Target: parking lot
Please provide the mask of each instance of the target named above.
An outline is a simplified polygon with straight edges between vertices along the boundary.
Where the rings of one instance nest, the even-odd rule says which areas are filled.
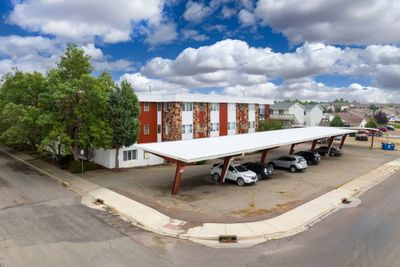
[[[259,181],[254,185],[240,187],[233,183],[217,184],[209,175],[211,166],[216,161],[210,161],[203,165],[187,166],[183,175],[180,191],[176,196],[171,196],[171,188],[175,171],[175,166],[167,165],[127,169],[116,171],[103,169],[85,173],[84,178],[152,207],[174,218],[180,219],[195,223],[208,222],[230,222],[253,221],[273,217],[312,199],[366,173],[400,156],[400,151],[383,151],[379,149],[370,150],[368,142],[354,142],[350,136],[343,149],[343,157],[322,157],[321,164],[314,166],[309,166],[304,172],[292,173],[285,170],[276,170],[271,179]],[[270,151],[268,159],[289,153],[289,145]],[[257,153],[236,159],[233,163],[240,163],[259,160],[261,154]],[[296,145],[296,151],[310,149],[310,144]]]

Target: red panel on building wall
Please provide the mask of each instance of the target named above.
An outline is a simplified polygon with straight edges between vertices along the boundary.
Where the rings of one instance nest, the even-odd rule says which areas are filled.
[[[228,117],[227,107],[227,103],[220,103],[219,114],[219,125],[220,133],[219,131],[220,136],[222,136],[227,135]]]
[[[145,106],[145,102],[141,102],[140,105],[140,116],[139,114],[140,129],[138,141],[138,143],[144,143],[157,142],[157,103],[153,102],[151,103],[147,103],[149,108],[148,111],[144,111]],[[148,129],[148,134],[145,134],[145,128]]]
[[[269,120],[270,116],[270,105],[265,105],[265,120]]]

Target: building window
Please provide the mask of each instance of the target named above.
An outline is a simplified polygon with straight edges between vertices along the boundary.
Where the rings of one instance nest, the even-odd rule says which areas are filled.
[[[143,131],[144,135],[149,135],[149,124],[144,124],[144,126]]]
[[[304,112],[304,116],[306,116],[307,115],[305,110]]]
[[[159,123],[157,126],[157,133],[160,134],[161,134],[161,126]]]
[[[169,129],[168,125],[165,125],[165,135],[168,135],[169,133]]]
[[[264,105],[260,105],[259,108],[259,112],[261,115],[265,115],[265,106]]]
[[[163,108],[164,112],[168,112],[170,108],[170,103],[163,103]]]
[[[150,153],[149,153],[145,151],[144,150],[143,158],[145,159],[149,159],[150,157]]]
[[[216,132],[219,131],[219,123],[211,123],[210,127],[211,125],[211,130],[212,132]]]
[[[137,150],[125,150],[127,151],[123,151],[123,161],[125,161],[136,160],[137,158]]]
[[[236,128],[236,123],[234,122],[228,122],[228,130],[235,130]]]
[[[186,125],[182,125],[182,134],[189,134],[193,132],[193,128],[192,124],[184,124]]]
[[[162,104],[163,103],[159,102],[157,104],[157,111],[161,111],[162,109]]]
[[[249,121],[249,128],[255,128],[255,121]]]
[[[144,111],[147,112],[150,110],[150,107],[148,102],[145,102],[144,105]]]
[[[182,105],[182,111],[192,111],[192,103],[190,102],[183,102]]]
[[[219,111],[219,103],[211,103],[211,111]]]
[[[279,110],[279,115],[283,115],[284,114],[284,110]]]
[[[248,107],[249,111],[254,111],[255,109],[255,104],[248,104]]]

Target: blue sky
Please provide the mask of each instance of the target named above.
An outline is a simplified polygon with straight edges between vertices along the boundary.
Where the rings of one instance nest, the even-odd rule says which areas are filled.
[[[92,62],[98,71],[109,70],[116,81],[126,79],[131,82],[137,92],[146,92],[151,85],[153,93],[184,93],[188,92],[242,95],[244,90],[246,95],[277,99],[294,98],[312,100],[331,100],[341,97],[362,102],[399,102],[400,66],[399,42],[400,38],[400,4],[396,0],[311,1],[289,0],[216,0],[205,1],[159,0],[68,0],[26,0],[12,1],[0,0],[1,23],[0,30],[0,74],[5,74],[15,68],[25,71],[45,71],[54,66],[68,43],[74,43],[83,48],[92,58]]]

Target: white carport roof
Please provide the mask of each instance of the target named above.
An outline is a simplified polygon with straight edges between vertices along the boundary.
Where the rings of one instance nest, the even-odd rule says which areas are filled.
[[[258,151],[281,146],[299,143],[335,136],[339,136],[358,131],[331,127],[309,127],[307,128],[300,128],[279,130],[244,134],[209,138],[153,143],[140,144],[134,145],[138,148],[156,155],[187,163],[191,163],[200,161],[220,158]]]

